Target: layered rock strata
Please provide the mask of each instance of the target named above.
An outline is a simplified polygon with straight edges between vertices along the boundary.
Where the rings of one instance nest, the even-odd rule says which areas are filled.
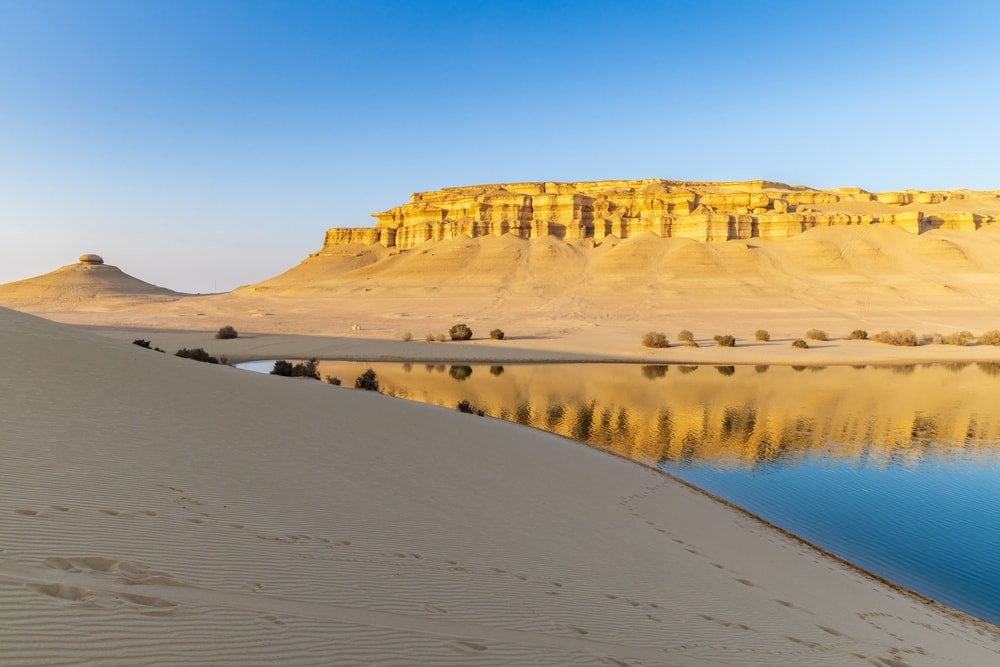
[[[856,188],[820,190],[768,181],[702,183],[650,179],[638,181],[606,181],[570,183],[532,182],[458,187],[412,194],[410,202],[373,215],[378,221],[373,228],[329,228],[323,250],[346,244],[380,245],[402,251],[431,240],[510,234],[527,239],[551,236],[567,240],[599,240],[611,236],[621,239],[648,231],[659,236],[711,241],[758,238],[786,238],[817,226],[891,224],[917,234],[934,229],[975,229],[995,222],[999,191],[908,191],[875,193]]]

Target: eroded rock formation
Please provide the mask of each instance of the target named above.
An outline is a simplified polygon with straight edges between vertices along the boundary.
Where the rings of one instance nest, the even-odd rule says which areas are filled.
[[[377,225],[367,228],[335,228],[328,230],[323,249],[346,244],[375,245],[405,250],[430,240],[510,234],[528,239],[550,235],[565,240],[601,239],[612,236],[622,239],[647,231],[659,236],[711,241],[757,238],[786,238],[816,226],[891,224],[917,234],[934,229],[975,229],[996,221],[999,191],[908,191],[873,193],[857,188],[822,190],[767,181],[702,183],[649,179],[638,181],[605,181],[572,183],[534,182],[458,187],[412,194],[410,202],[373,215]]]

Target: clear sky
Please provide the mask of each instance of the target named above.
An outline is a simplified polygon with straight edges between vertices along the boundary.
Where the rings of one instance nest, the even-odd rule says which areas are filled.
[[[474,183],[652,178],[695,180],[769,179],[818,187],[1000,189],[1000,2],[881,0],[545,2],[331,0],[326,2],[242,0],[0,0],[0,283],[46,273],[92,251],[138,278],[185,292],[223,291],[274,276],[319,249],[327,227],[373,225],[369,214],[406,202],[411,192]]]

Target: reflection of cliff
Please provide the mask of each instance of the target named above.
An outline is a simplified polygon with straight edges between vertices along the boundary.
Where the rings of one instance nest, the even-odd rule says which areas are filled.
[[[939,455],[984,456],[1000,460],[1000,419],[996,415],[992,400],[1000,379],[976,365],[911,367],[905,372],[889,368],[860,369],[833,367],[817,372],[798,372],[786,367],[738,367],[731,377],[704,366],[683,374],[676,368],[576,364],[565,366],[507,366],[502,374],[485,367],[458,366],[464,379],[457,381],[447,366],[413,366],[407,372],[398,365],[374,365],[386,393],[454,408],[459,400],[467,400],[488,415],[547,430],[643,461],[714,460],[736,465],[756,465],[780,459],[815,456],[858,461],[866,465],[908,464]]]
[[[405,250],[430,240],[510,234],[521,238],[600,239],[610,236],[622,239],[641,233],[706,241],[757,238],[785,238],[817,226],[892,224],[916,233],[939,228],[972,230],[993,222],[997,193],[964,191],[930,192],[911,190],[900,192],[872,193],[856,188],[821,190],[766,181],[702,183],[649,179],[638,181],[608,181],[569,183],[534,182],[458,187],[412,194],[410,202],[373,215],[378,219],[375,228],[336,228],[328,230],[323,250],[345,244],[379,245]]]

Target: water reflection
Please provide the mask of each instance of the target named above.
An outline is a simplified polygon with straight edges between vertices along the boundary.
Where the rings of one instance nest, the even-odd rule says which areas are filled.
[[[375,369],[384,393],[454,408],[464,399],[488,415],[547,430],[653,464],[665,462],[705,462],[717,467],[748,467],[812,457],[848,460],[868,466],[915,465],[931,457],[996,458],[1000,427],[993,396],[1000,385],[992,378],[1000,376],[1000,363],[851,367],[714,366],[716,372],[698,372],[699,366],[580,364],[529,366],[426,365],[422,374],[409,365],[320,362],[320,374],[354,378],[369,366]]]

